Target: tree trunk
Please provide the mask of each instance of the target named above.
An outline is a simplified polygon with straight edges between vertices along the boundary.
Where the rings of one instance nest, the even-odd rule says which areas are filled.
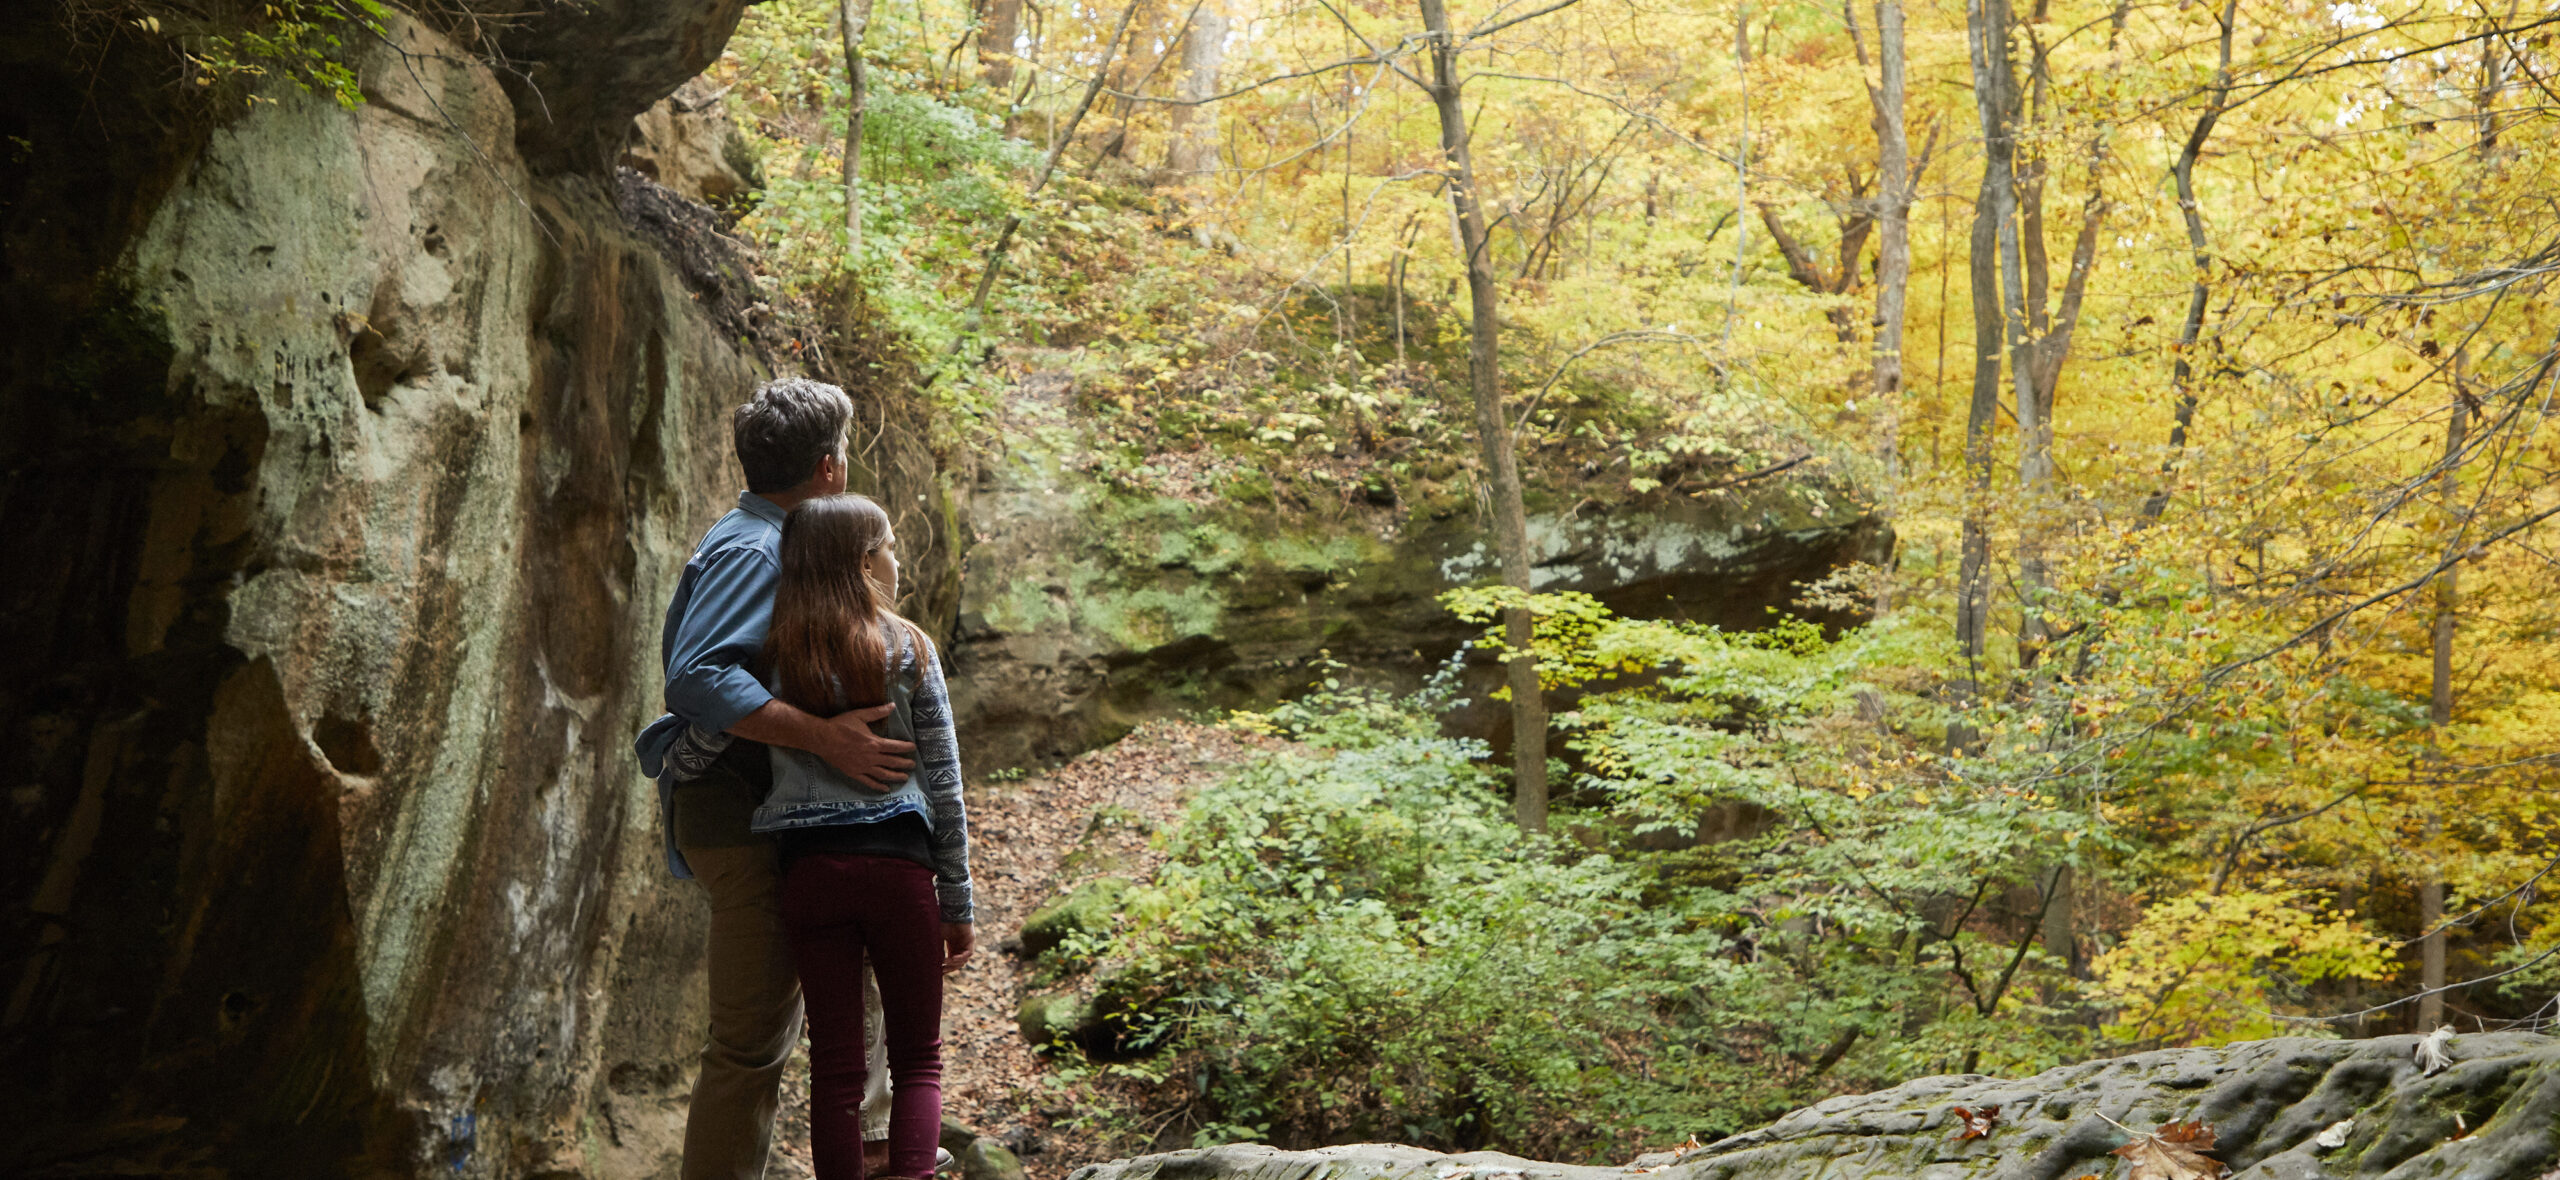
[[[987,85],[1001,93],[1010,89],[1015,73],[1015,51],[1023,0],[987,0],[984,9],[984,23],[979,33],[977,53],[980,65],[980,77]]]
[[[2043,535],[2063,509],[2054,492],[2053,430],[2060,370],[2068,355],[2094,263],[2098,235],[2108,208],[2101,189],[2107,150],[2103,131],[2091,142],[2087,173],[2090,191],[2084,205],[2058,307],[2048,315],[2043,299],[2049,287],[2049,262],[2043,250],[2030,251],[2027,287],[2031,301],[2027,311],[2033,330],[2014,362],[2025,375],[2014,382],[2021,400],[2021,435],[2028,435],[2029,405],[2034,423],[2030,445],[2022,446],[2021,481],[2025,488],[2026,516],[2021,525],[2021,580],[2025,595],[2020,632],[2020,667],[2032,667],[2054,632],[2042,602],[2052,585],[2044,554]],[[2036,240],[2041,240],[2041,210],[2021,223],[2036,226]],[[2037,180],[2033,199],[2041,206],[2042,179]]]
[[[1499,308],[1486,222],[1473,173],[1454,42],[1444,0],[1419,0],[1432,49],[1432,79],[1428,89],[1436,109],[1471,303],[1470,380],[1482,457],[1490,487],[1496,537],[1506,583],[1526,593],[1532,586],[1522,487],[1507,416],[1502,408],[1498,367]],[[1534,663],[1532,618],[1525,606],[1505,611],[1505,639],[1510,651],[1508,679],[1512,696],[1516,817],[1522,829],[1541,833],[1547,828],[1546,713]]]
[[[2232,84],[2230,67],[2237,0],[2229,0],[2220,14],[2219,62],[2206,109],[2200,114],[2173,167],[2172,174],[2190,248],[2192,273],[2189,300],[2173,356],[2173,387],[2175,399],[2169,442],[2170,455],[2163,468],[2164,486],[2146,499],[2141,512],[2144,522],[2155,520],[2164,512],[2171,494],[2170,482],[2190,433],[2197,404],[2193,362],[2209,300],[2210,246],[2194,188],[2194,169],[2227,104]]]
[[[2020,601],[2019,652],[2021,664],[2031,661],[2046,635],[2040,606],[2048,581],[2040,533],[2051,496],[2050,426],[2033,383],[2028,229],[2034,230],[2035,276],[2042,277],[2039,167],[2031,161],[2021,168],[2018,131],[2024,108],[2006,35],[2011,12],[2004,0],[1999,5],[2001,19],[1982,43],[1991,54],[2003,104],[1996,151],[1988,146],[1992,130],[1986,125],[1986,160],[1997,154],[2003,162],[1995,207],[2002,332],[2009,358],[2008,384],[2018,429],[2020,505],[2017,539]],[[2043,282],[2033,293],[2040,311]],[[2031,201],[2022,205],[2021,183]]]
[[[858,257],[861,245],[861,157],[863,128],[867,106],[867,66],[860,52],[873,6],[872,0],[841,0],[839,14],[849,93],[848,122],[843,154],[842,180],[845,196],[845,224],[848,235],[848,257]]]
[[[1230,24],[1219,0],[1201,0],[1191,19],[1183,44],[1180,72],[1175,81],[1176,96],[1182,103],[1172,109],[1166,166],[1167,180],[1188,190],[1185,200],[1191,207],[1192,233],[1196,244],[1205,250],[1217,242],[1205,215],[1208,183],[1218,169],[1217,118],[1210,102],[1217,91]]]
[[[2053,867],[2039,936],[2048,954],[2054,957],[2071,976],[2079,977],[2082,965],[2076,937],[2075,870],[2069,862],[2063,861]]]
[[[1903,332],[1910,268],[1909,219],[1915,196],[1904,107],[1907,88],[1903,9],[1899,0],[1876,0],[1880,85],[1871,95],[1879,144],[1879,190],[1876,213],[1880,232],[1877,293],[1875,302],[1872,395],[1878,405],[1878,449],[1888,498],[1900,475],[1899,444],[1903,390]],[[1879,613],[1887,603],[1878,601]]]
[[[2440,742],[2440,731],[2451,722],[2453,711],[2453,656],[2459,600],[2458,566],[2448,564],[2433,585],[2431,694],[2429,716],[2432,742]],[[2443,921],[2444,887],[2440,871],[2429,863],[2419,888],[2422,993],[2417,1010],[2417,1032],[2430,1031],[2442,1021],[2443,1007],[2440,990],[2446,983],[2446,935],[2438,927]],[[2456,498],[2459,494],[2458,471],[2467,438],[2470,396],[2465,386],[2467,353],[2458,349],[2454,357],[2455,389],[2447,427],[2440,492],[2446,523],[2448,558],[2462,546],[2463,529]],[[2431,816],[2425,825],[2430,845],[2441,830],[2441,820]],[[2434,756],[2439,766],[2446,760],[2440,747]]]
[[[1977,109],[1984,143],[1984,165],[1970,241],[1969,270],[1975,332],[1974,371],[1966,441],[1967,491],[1958,582],[1957,638],[1969,665],[1970,688],[1978,692],[1990,610],[1989,526],[1988,519],[1992,442],[2000,400],[2000,378],[2005,336],[1999,264],[2004,240],[2014,248],[2014,79],[2006,43],[2009,12],[2006,0],[1969,0],[1967,11],[1968,38]]]
[[[1206,105],[1217,92],[1229,28],[1228,19],[1216,0],[1204,0],[1193,15],[1182,46],[1180,72],[1176,80],[1176,96],[1181,104],[1173,107],[1166,168],[1176,183],[1195,182],[1217,168],[1216,118],[1213,109]]]
[[[1916,195],[1906,120],[1907,66],[1904,13],[1899,0],[1876,0],[1878,82],[1867,87],[1879,155],[1878,188],[1872,214],[1879,231],[1878,283],[1872,329],[1870,396],[1876,407],[1876,443],[1884,500],[1891,505],[1901,475],[1899,454],[1903,392],[1903,335],[1910,267],[1909,217]],[[1869,58],[1855,0],[1843,0],[1843,12],[1863,73]],[[1892,610],[1892,581],[1886,575],[1877,584],[1874,610],[1880,617]]]

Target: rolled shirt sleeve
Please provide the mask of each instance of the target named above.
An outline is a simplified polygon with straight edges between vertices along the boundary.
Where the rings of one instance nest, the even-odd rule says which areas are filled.
[[[740,546],[707,555],[682,616],[672,630],[666,650],[665,705],[671,713],[707,732],[724,732],[773,698],[752,672],[767,636],[778,569],[769,555],[754,547]]]

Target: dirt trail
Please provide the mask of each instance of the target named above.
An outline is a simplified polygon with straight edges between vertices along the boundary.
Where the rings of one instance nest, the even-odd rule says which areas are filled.
[[[1032,973],[1029,964],[997,948],[1017,935],[1023,919],[1048,898],[1088,878],[1112,873],[1144,879],[1163,859],[1148,838],[1174,820],[1192,789],[1226,767],[1278,743],[1197,722],[1152,722],[1113,746],[1080,756],[1053,771],[1011,782],[969,784],[973,861],[979,924],[978,953],[946,989],[944,1111],[979,1133],[1036,1145],[1024,1162],[1033,1180],[1053,1180],[1103,1157],[1091,1139],[1055,1125],[1068,1112],[1043,1084],[1047,1068],[1015,1032],[1015,1015]],[[771,1176],[789,1180],[809,1178],[807,1065],[804,1045],[786,1075],[781,1127]]]

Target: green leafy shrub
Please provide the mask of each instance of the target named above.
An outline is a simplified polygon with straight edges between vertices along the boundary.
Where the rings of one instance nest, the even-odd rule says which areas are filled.
[[[1640,1146],[1732,1132],[1829,1093],[1961,1068],[2031,1071],[2087,1052],[2076,984],[2038,947],[2026,900],[2063,851],[2096,844],[2086,813],[2045,796],[1976,784],[1907,753],[1863,717],[1881,693],[1918,721],[1926,703],[1892,683],[1893,669],[1930,653],[1912,634],[1882,626],[1831,639],[1804,623],[1751,634],[1618,619],[1585,598],[1540,599],[1552,618],[1538,638],[1553,681],[1602,687],[1563,719],[1584,767],[1550,837],[1519,832],[1483,744],[1441,736],[1438,713],[1454,693],[1453,671],[1411,699],[1348,687],[1336,666],[1309,697],[1242,720],[1302,744],[1203,791],[1169,840],[1170,864],[1127,898],[1120,948],[1150,992],[1127,1005],[1128,1042],[1171,1045],[1198,1109],[1196,1140],[1255,1139],[1296,1145],[1387,1138],[1453,1149],[1491,1146],[1542,1158],[1621,1159]],[[1497,602],[1460,596],[1479,617]]]

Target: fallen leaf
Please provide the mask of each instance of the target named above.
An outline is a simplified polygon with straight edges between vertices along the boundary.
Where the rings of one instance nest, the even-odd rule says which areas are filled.
[[[2452,1060],[2447,1049],[2455,1031],[2451,1025],[2440,1027],[2425,1037],[2415,1046],[2413,1054],[2424,1076],[2431,1076],[2450,1067]]]
[[[1960,1142],[1987,1137],[1997,1120],[2000,1110],[1999,1105],[1989,1105],[1976,1110],[1961,1106],[1952,1107],[1952,1111],[1961,1122],[1962,1128],[1955,1141]]]
[[[2208,1124],[2192,1121],[2166,1124],[2112,1151],[2132,1163],[2128,1180],[2215,1180],[2228,1172],[2225,1165],[2204,1155],[2214,1147],[2218,1133]]]
[[[2316,1135],[2312,1141],[2316,1147],[2325,1150],[2343,1146],[2354,1129],[2354,1120],[2350,1118],[2333,1124]]]

